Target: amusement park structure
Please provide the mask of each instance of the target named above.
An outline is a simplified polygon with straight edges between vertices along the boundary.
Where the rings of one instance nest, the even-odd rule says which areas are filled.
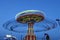
[[[10,30],[10,31],[19,32],[19,31],[15,30],[15,28],[17,28],[17,26],[20,27],[20,24],[27,24],[28,25],[27,34],[25,36],[23,40],[37,40],[37,37],[34,32],[41,32],[41,31],[47,31],[48,30],[54,29],[56,27],[56,23],[54,21],[48,20],[45,18],[45,16],[44,16],[42,11],[39,11],[39,10],[27,10],[27,11],[23,11],[23,12],[18,13],[15,17],[15,20],[12,21],[9,21],[3,24],[3,26],[6,29]],[[37,31],[34,30],[34,25],[35,25],[35,23],[39,23],[38,25],[42,28],[44,28],[41,30],[38,31],[38,28]],[[41,24],[41,23],[43,23]],[[24,31],[23,32],[24,33]],[[20,33],[21,33],[21,32]]]
[[[34,31],[33,26],[35,22],[39,22],[43,20],[44,20],[44,16],[43,15],[42,16],[40,12],[40,14],[36,13],[38,14],[32,14],[32,12],[28,13],[27,11],[28,14],[24,15],[25,13],[21,16],[18,16],[16,20],[18,21],[16,22],[24,23],[28,23],[28,29],[26,37],[25,35],[25,40],[36,40],[36,36],[34,35]]]

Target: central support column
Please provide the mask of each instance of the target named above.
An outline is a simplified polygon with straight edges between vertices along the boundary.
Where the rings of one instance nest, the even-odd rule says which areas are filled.
[[[29,22],[28,25],[28,35],[34,35],[34,31],[33,27],[34,23],[33,22]]]
[[[28,25],[28,31],[26,37],[25,35],[25,40],[36,40],[36,36],[34,35],[34,31],[33,27],[34,23],[33,22],[29,22]]]

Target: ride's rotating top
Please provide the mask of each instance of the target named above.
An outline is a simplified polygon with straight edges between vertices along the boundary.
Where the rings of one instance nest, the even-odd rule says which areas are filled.
[[[25,23],[33,22],[33,23],[42,21],[43,19],[44,21],[44,17],[42,13],[42,12],[35,10],[30,10],[22,12],[19,14],[17,14],[16,19],[18,22]]]
[[[45,18],[44,13],[44,12],[37,10],[26,10],[28,11],[24,11],[19,13],[15,16],[15,19],[12,19],[3,24],[3,27],[11,31],[22,33],[22,32],[26,32],[26,31],[22,29],[23,31],[19,31],[14,28],[22,27],[23,28],[24,23],[25,24],[28,24],[28,34],[34,34],[34,32],[38,32],[45,31],[55,28],[57,26],[55,22]],[[33,30],[33,26],[36,25],[37,25],[36,29],[38,28],[39,30]],[[21,24],[22,24],[22,25],[21,26]],[[40,29],[41,29],[42,30],[40,30]]]

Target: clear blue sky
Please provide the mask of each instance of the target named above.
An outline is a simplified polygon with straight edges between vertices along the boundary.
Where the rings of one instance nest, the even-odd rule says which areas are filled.
[[[15,17],[16,14],[22,11],[27,10],[32,10],[30,9],[35,10],[41,10],[45,12],[44,15],[49,18],[55,20],[56,18],[60,18],[60,0],[0,0],[0,34],[1,36],[5,34],[3,33],[7,31],[3,31],[6,29],[3,29],[2,24],[3,26],[3,23],[10,19]],[[54,36],[55,37],[51,36],[52,38],[56,38],[56,36],[58,40],[60,36],[60,33],[59,28],[57,28],[55,29],[49,33],[50,32],[47,32],[51,35],[53,35],[54,34]],[[1,32],[1,30],[2,30],[2,31]],[[58,31],[59,31],[59,32],[58,33]],[[52,34],[52,33],[53,33],[53,34]]]

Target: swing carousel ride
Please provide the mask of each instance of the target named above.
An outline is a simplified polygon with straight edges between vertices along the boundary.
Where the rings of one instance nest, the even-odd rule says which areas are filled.
[[[35,34],[37,32],[41,32],[50,30],[56,28],[57,24],[56,25],[55,21],[52,21],[48,19],[46,19],[43,12],[38,10],[28,10],[21,12],[16,15],[15,18],[12,19],[3,24],[3,26],[4,28],[9,30],[10,31],[21,33],[26,33],[26,37],[25,35],[24,40],[36,40],[37,38]]]

